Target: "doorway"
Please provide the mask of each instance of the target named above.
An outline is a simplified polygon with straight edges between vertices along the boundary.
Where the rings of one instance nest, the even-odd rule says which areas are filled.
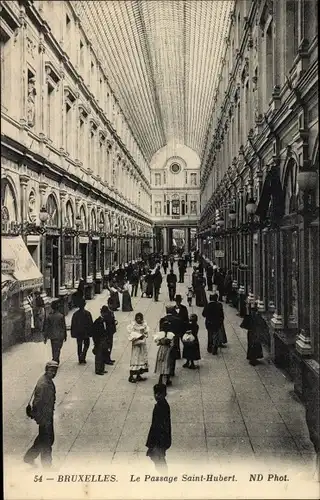
[[[59,236],[47,236],[46,241],[45,275],[45,286],[47,295],[53,298],[57,298],[59,295]]]
[[[81,276],[86,282],[87,276],[87,244],[79,244],[80,249],[81,267]]]

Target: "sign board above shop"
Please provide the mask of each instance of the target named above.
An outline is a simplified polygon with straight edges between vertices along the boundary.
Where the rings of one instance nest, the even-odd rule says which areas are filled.
[[[14,273],[15,267],[15,260],[13,259],[2,259],[1,262],[1,271],[4,273],[6,273],[10,274]]]
[[[80,236],[79,239],[79,244],[88,244],[89,242],[89,237],[87,236]]]
[[[224,258],[225,254],[223,250],[215,250],[215,258]]]

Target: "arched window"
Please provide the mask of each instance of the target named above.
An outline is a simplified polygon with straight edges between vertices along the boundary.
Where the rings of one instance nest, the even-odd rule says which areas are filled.
[[[87,222],[85,210],[83,206],[81,206],[80,210],[80,214],[81,224],[80,228],[82,231],[86,230],[87,224]]]
[[[59,223],[59,219],[58,206],[55,198],[53,194],[49,194],[46,205],[46,209],[49,215],[48,219],[47,224],[50,227],[58,227]]]
[[[96,215],[94,210],[93,208],[91,212],[90,223],[90,228],[92,231],[96,231],[97,230]]]
[[[99,224],[99,230],[101,227],[102,231],[105,231],[105,218],[103,213],[101,211],[100,215]]]
[[[28,212],[27,217],[30,222],[36,222],[37,218],[37,201],[36,196],[34,191],[32,190],[29,195],[28,204]]]
[[[283,235],[284,249],[284,264],[285,272],[284,276],[286,293],[285,296],[285,315],[287,327],[297,328],[298,324],[298,310],[299,270],[299,233],[297,227],[293,226],[288,230],[284,231]],[[298,208],[298,192],[299,192],[297,180],[298,166],[294,159],[290,159],[287,166],[284,183],[285,203],[285,215],[289,215],[297,212]]]
[[[17,222],[17,205],[15,196],[14,191],[8,179],[4,178],[5,179],[1,179],[1,213],[2,231],[7,231],[9,226],[11,222]]]
[[[287,166],[284,185],[285,197],[285,215],[297,212],[298,208],[298,192],[299,190],[297,180],[297,175],[298,167],[296,162],[294,159],[290,159]]]
[[[66,205],[66,218],[65,223],[66,227],[71,228],[75,227],[74,226],[74,214],[72,206],[70,201],[68,201]]]

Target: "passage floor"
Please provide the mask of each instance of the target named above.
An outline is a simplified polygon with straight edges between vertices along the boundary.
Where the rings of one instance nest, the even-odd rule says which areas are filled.
[[[241,320],[234,309],[224,304],[228,347],[214,357],[206,352],[206,333],[200,308],[193,306],[191,311],[198,314],[200,328],[199,335],[202,357],[199,370],[182,369],[183,360],[178,361],[173,386],[168,389],[168,401],[171,407],[173,443],[167,455],[167,463],[225,463],[243,459],[278,460],[282,463],[294,464],[309,469],[314,460],[313,446],[309,440],[304,408],[294,395],[292,382],[272,364],[266,351],[264,360],[256,367],[250,366],[246,359],[246,332],[239,327]],[[53,465],[56,470],[61,469],[62,464],[83,459],[89,464],[99,462],[129,464],[135,462],[147,463],[145,443],[154,405],[152,386],[157,382],[157,376],[153,373],[157,349],[152,339],[169,298],[164,280],[159,301],[139,297],[133,299],[134,313],[117,312],[118,327],[112,356],[116,361],[115,366],[107,367],[108,373],[101,377],[94,375],[94,359],[90,345],[86,365],[78,365],[75,340],[69,334],[62,350],[60,367],[55,381],[57,392],[55,419],[55,441],[53,449]],[[42,373],[46,362],[51,358],[50,343],[32,342],[15,346],[3,354],[3,411],[4,453],[7,459],[21,465],[23,455],[37,434],[37,425],[25,416],[25,407],[37,380]],[[128,341],[126,327],[137,311],[143,312],[152,332],[148,342],[150,370],[147,381],[134,384],[128,382],[131,345]],[[86,305],[96,319],[99,314],[100,306],[106,303],[108,292],[104,292]],[[191,275],[190,268],[184,284],[178,284],[177,292],[185,298]],[[73,313],[66,318],[69,324]]]

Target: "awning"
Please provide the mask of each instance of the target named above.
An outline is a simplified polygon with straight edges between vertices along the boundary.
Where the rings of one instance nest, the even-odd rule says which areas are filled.
[[[8,280],[8,276],[10,276],[11,280],[18,281],[20,290],[36,288],[43,285],[43,276],[30,254],[26,245],[21,236],[1,236],[1,259],[3,264],[8,263],[9,262],[12,267],[9,273],[8,270],[2,274],[2,283]],[[7,266],[2,266],[3,270]]]

